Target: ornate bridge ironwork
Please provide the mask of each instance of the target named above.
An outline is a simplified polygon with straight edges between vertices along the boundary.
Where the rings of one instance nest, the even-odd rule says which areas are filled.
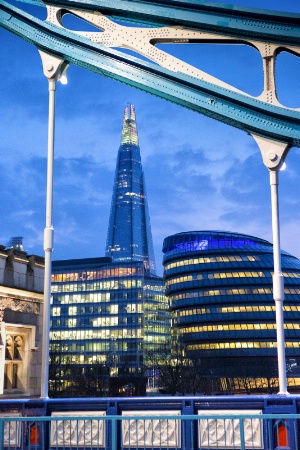
[[[77,0],[25,0],[32,4],[46,6],[48,13],[46,21],[39,20],[4,1],[0,0],[0,25],[33,44],[42,52],[60,59],[65,65],[74,64],[146,91],[248,132],[255,137],[261,149],[265,165],[271,169],[278,167],[289,148],[293,146],[300,147],[300,109],[287,108],[279,103],[276,93],[275,66],[276,57],[283,50],[300,57],[300,15],[214,4],[199,0],[88,0],[84,2]],[[160,43],[210,43],[245,44],[254,47],[261,54],[264,70],[264,89],[260,96],[253,97],[156,47]],[[77,32],[63,27],[63,16],[71,14],[85,21],[100,31]],[[278,142],[275,155],[266,148],[265,142]],[[50,70],[44,62],[45,75],[50,79],[55,70],[55,64]],[[116,49],[123,48],[136,52],[137,56],[133,56]]]

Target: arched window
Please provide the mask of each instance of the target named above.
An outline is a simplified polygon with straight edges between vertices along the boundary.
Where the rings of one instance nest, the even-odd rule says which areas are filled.
[[[23,359],[22,357],[24,344],[24,340],[22,336],[17,334],[16,335],[8,334],[6,335],[5,354],[5,360],[4,383],[4,389],[20,389],[20,373],[22,369]]]

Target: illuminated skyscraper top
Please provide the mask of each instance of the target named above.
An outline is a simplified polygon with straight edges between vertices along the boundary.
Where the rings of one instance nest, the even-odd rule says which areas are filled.
[[[139,146],[138,135],[137,131],[136,118],[134,106],[130,104],[130,105],[125,108],[123,120],[123,124],[121,142],[121,146],[125,144]]]
[[[125,110],[123,121],[123,125],[121,143],[118,154],[115,176],[111,208],[107,239],[106,248],[106,255],[112,257],[114,261],[143,261],[145,269],[150,273],[155,274],[155,264],[149,213],[145,185],[144,176],[142,168],[136,121],[135,111],[134,106],[130,104]]]

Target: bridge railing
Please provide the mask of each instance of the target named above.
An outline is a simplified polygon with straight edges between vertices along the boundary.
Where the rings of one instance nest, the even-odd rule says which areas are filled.
[[[298,433],[300,414],[245,414],[239,413],[223,414],[221,410],[213,414],[200,412],[196,415],[181,415],[179,411],[168,411],[164,410],[159,415],[146,411],[140,411],[136,414],[132,414],[128,411],[122,415],[108,416],[105,411],[100,411],[64,413],[56,412],[47,417],[20,417],[13,413],[0,417],[0,449],[16,450],[73,450],[102,449],[111,450],[152,449],[201,450],[215,449],[220,450],[255,450],[259,449],[270,450],[298,450]]]

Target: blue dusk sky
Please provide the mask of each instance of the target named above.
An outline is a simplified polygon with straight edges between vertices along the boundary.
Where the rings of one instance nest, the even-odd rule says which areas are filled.
[[[262,161],[259,149],[252,137],[241,131],[138,90],[72,65],[68,70],[68,82],[66,86],[58,84],[57,95],[53,222],[55,233],[53,260],[104,256],[117,152],[120,144],[123,113],[128,102],[135,104],[143,168],[145,175],[158,274],[162,273],[162,244],[165,237],[178,232],[198,230],[222,230],[245,233],[272,241],[269,174]],[[46,158],[47,150],[48,83],[42,72],[40,56],[35,47],[5,30],[0,29],[0,183],[1,195],[0,244],[6,245],[12,236],[24,236],[24,250],[31,254],[43,255],[43,232],[45,225]],[[249,46],[193,45],[164,45],[164,49],[203,70],[256,97],[261,93],[263,85],[262,61],[257,51]],[[300,258],[300,210],[299,206],[300,192],[299,181],[300,149],[291,148],[287,160],[287,170],[280,172],[280,199],[281,247]],[[278,96],[281,103],[289,107],[300,107],[300,59],[287,53],[278,56],[276,69]],[[234,0],[231,4],[256,8],[279,10],[300,13],[300,0]],[[42,18],[46,16],[46,9],[15,2],[16,6]]]

